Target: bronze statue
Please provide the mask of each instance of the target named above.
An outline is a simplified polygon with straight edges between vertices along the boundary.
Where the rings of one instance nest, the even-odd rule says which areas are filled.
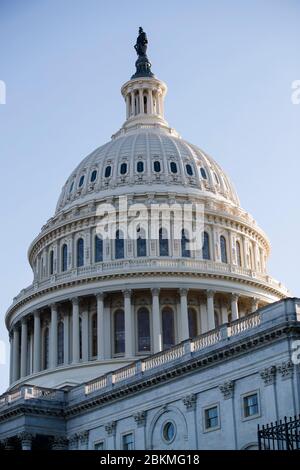
[[[140,27],[139,30],[139,35],[137,39],[136,43],[134,47],[139,57],[140,56],[146,56],[147,46],[148,42],[146,33],[144,32],[142,27]]]
[[[137,53],[138,57],[135,64],[136,66],[136,73],[131,77],[132,79],[136,78],[145,77],[152,77],[155,75],[151,71],[151,63],[146,55],[148,42],[147,36],[142,27],[139,27],[139,35],[137,39],[134,47]]]

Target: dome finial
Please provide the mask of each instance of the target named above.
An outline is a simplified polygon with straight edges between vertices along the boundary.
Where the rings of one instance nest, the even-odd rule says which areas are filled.
[[[135,64],[136,68],[136,73],[131,77],[132,79],[142,77],[152,77],[155,75],[151,71],[151,63],[146,55],[148,42],[147,36],[142,27],[139,27],[139,35],[137,38],[136,44],[134,46],[138,56],[138,58]]]

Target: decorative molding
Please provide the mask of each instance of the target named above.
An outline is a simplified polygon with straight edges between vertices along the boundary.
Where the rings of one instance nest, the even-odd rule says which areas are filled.
[[[133,416],[136,423],[138,427],[140,427],[145,426],[146,422],[146,411],[143,410],[143,411],[136,412]]]
[[[54,436],[51,440],[51,444],[52,450],[67,450],[68,448],[68,440],[63,436]]]
[[[116,431],[116,421],[112,421],[110,422],[105,425],[105,430],[108,436],[110,436],[115,435]]]
[[[194,410],[196,407],[197,398],[196,394],[192,393],[184,397],[182,400],[185,406],[187,411]]]
[[[293,362],[289,360],[290,361],[282,362],[278,367],[278,371],[280,372],[281,376],[282,379],[284,380],[292,378],[294,373],[294,366]]]
[[[268,367],[263,369],[260,373],[260,375],[263,381],[265,386],[275,384],[276,378],[276,366],[273,365],[273,366]]]
[[[223,398],[226,400],[232,398],[233,398],[234,390],[234,382],[232,381],[227,381],[222,384],[219,385],[219,388],[222,394],[223,394]]]

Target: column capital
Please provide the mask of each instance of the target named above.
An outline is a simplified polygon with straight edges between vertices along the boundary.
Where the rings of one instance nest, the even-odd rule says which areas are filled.
[[[104,300],[104,293],[101,291],[99,292],[95,295],[97,300],[102,301],[100,300]]]
[[[180,295],[181,296],[187,296],[188,294],[189,289],[187,288],[181,288],[179,289]]]
[[[212,298],[215,296],[216,292],[217,291],[211,290],[207,290],[206,293],[207,293],[207,297]]]
[[[136,412],[133,416],[136,423],[138,427],[140,427],[145,426],[146,422],[146,411],[142,410],[143,411]]]
[[[263,381],[265,386],[275,384],[276,376],[276,371],[277,369],[275,365],[273,365],[268,367],[267,367],[260,371],[260,375]]]
[[[160,290],[159,288],[152,288],[151,291],[153,296],[159,296]]]
[[[187,411],[192,410],[194,410],[196,407],[197,398],[196,394],[192,393],[184,397],[182,400],[184,404]]]
[[[238,296],[240,295],[236,293],[232,293],[231,296],[232,301],[238,301],[240,296]]]
[[[77,306],[79,305],[79,297],[73,296],[75,297],[71,297],[70,300],[72,303],[74,307],[74,305]]]
[[[35,318],[39,318],[40,316],[40,311],[39,310],[35,310],[33,313],[33,315]]]
[[[132,290],[130,289],[125,289],[121,292],[123,292],[124,298],[131,298]]]
[[[223,397],[226,401],[226,399],[233,398],[234,388],[234,381],[230,380],[225,382],[224,383],[219,385],[219,388],[222,394],[223,394]]]
[[[51,311],[56,310],[56,312],[58,308],[58,304],[54,302],[50,304]]]
[[[116,429],[116,421],[112,421],[108,423],[105,426],[105,430],[108,436],[115,435]]]
[[[27,324],[27,320],[28,322],[27,317],[23,317],[21,320],[21,325],[23,325]]]

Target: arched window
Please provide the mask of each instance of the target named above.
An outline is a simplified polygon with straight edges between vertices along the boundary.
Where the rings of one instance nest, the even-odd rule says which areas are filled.
[[[136,240],[137,246],[137,256],[139,257],[143,257],[147,255],[146,244],[146,240],[144,234],[144,233],[142,230],[138,229],[137,232],[137,242]]]
[[[57,355],[58,353],[57,361],[58,365],[59,365],[63,364],[64,360],[64,325],[63,321],[61,321],[58,323],[57,334]]]
[[[115,354],[123,354],[125,351],[125,326],[124,311],[121,309],[119,309],[115,311],[114,316],[114,350]]]
[[[228,262],[227,253],[227,249],[226,240],[224,236],[221,236],[220,239],[221,257],[221,259],[222,263],[226,263]]]
[[[170,169],[173,174],[176,174],[178,170],[177,169],[177,164],[175,162],[171,162],[170,165]]]
[[[138,340],[138,351],[141,352],[148,351],[148,353],[151,349],[150,334],[150,320],[149,311],[144,307],[142,307],[138,310],[137,314],[137,318]]]
[[[44,369],[48,369],[49,367],[49,329],[47,326],[44,331],[44,352],[43,363]]]
[[[241,267],[242,265],[241,248],[240,242],[238,240],[236,243],[236,251],[237,261],[237,265]]]
[[[62,248],[62,271],[66,271],[68,267],[68,249],[67,244],[64,244]]]
[[[203,232],[202,252],[202,258],[205,260],[210,260],[210,244],[209,235],[207,232]]]
[[[123,162],[120,167],[120,173],[121,175],[125,175],[127,172],[127,163],[125,163]]]
[[[206,170],[202,167],[201,166],[200,171],[201,175],[203,179],[207,180],[207,175]]]
[[[105,178],[107,178],[111,176],[111,167],[110,165],[106,167],[105,170]]]
[[[165,307],[162,311],[162,321],[163,345],[163,349],[167,349],[170,348],[175,345],[175,330],[174,317],[174,313],[172,309],[168,307]]]
[[[93,181],[94,183],[97,177],[97,170],[93,170],[91,174],[90,180],[91,184]]]
[[[50,251],[49,260],[49,269],[50,275],[53,275],[54,271],[54,251],[52,250]]]
[[[188,249],[189,244],[189,240],[186,235],[186,231],[183,229],[182,228],[181,241],[181,249],[182,257],[190,257],[191,255],[189,248]]]
[[[119,230],[116,231],[115,248],[115,257],[116,259],[120,259],[124,258],[124,242],[123,233]]]
[[[186,171],[189,176],[193,176],[193,169],[191,165],[189,164],[187,164],[186,167]]]
[[[83,174],[80,178],[79,183],[79,188],[83,186],[84,181],[85,177]]]
[[[161,166],[160,161],[154,161],[154,171],[158,173],[161,171]]]
[[[137,164],[137,171],[138,173],[142,173],[144,170],[144,162],[142,161],[138,161]]]
[[[96,357],[98,352],[97,349],[97,316],[95,313],[92,318],[92,357]]]
[[[196,336],[197,336],[198,332],[197,321],[197,313],[194,308],[189,308],[188,310],[188,314],[189,332],[189,337],[192,338]]]
[[[169,247],[167,230],[162,228],[160,228],[159,233],[159,255],[162,256],[168,256],[169,254]]]
[[[95,263],[103,261],[103,239],[96,235],[95,238]]]
[[[77,240],[77,267],[82,267],[84,264],[84,240],[81,238]]]

